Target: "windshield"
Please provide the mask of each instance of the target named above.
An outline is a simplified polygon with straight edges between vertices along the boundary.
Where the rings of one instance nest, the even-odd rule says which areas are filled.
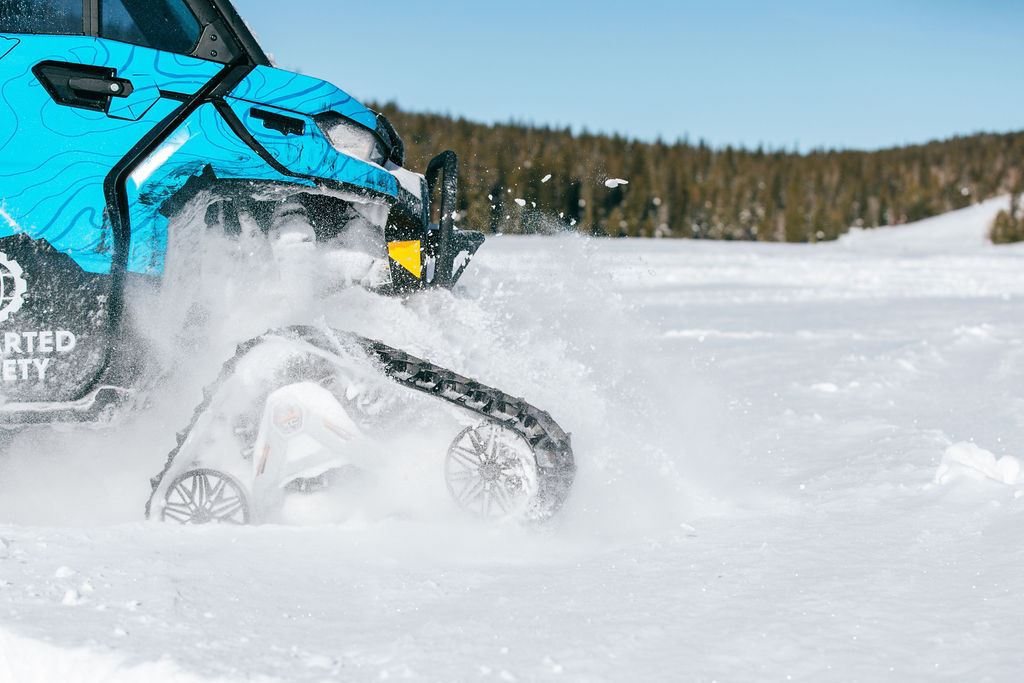
[[[83,34],[82,0],[0,0],[0,32],[50,34]]]
[[[199,23],[183,0],[101,0],[99,37],[112,39],[161,50],[186,54],[192,51],[198,41],[201,32]]]
[[[199,39],[201,31],[200,24],[183,0],[99,0],[99,37],[111,39],[160,50],[187,54],[192,51]],[[44,34],[84,34],[83,11],[83,0],[0,0],[0,32]]]

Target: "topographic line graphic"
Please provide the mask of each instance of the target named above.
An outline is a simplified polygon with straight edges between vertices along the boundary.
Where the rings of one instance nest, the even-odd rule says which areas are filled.
[[[92,43],[85,45],[81,45],[71,48],[70,53],[80,59],[81,63],[86,64],[101,65],[106,64],[111,57],[110,51],[107,45],[98,39],[91,39]],[[86,57],[80,57],[84,53]]]
[[[19,80],[24,78],[32,71],[27,69],[23,72],[11,77],[5,81],[2,88],[0,88],[0,94],[3,94],[3,102],[12,102],[17,101],[17,97],[11,97],[7,92],[7,87],[12,86],[16,88]],[[14,130],[11,131],[10,135],[4,143],[0,145],[0,150],[3,150],[14,138],[20,126],[20,121],[17,117],[17,113],[14,110],[13,106],[9,106],[11,114],[14,118]]]
[[[248,99],[261,92],[267,83],[267,79],[266,74],[257,69],[249,74],[232,92],[231,95],[242,99]]]
[[[78,252],[89,252],[109,256],[113,246],[105,249],[100,249],[103,239],[101,224],[92,222],[96,216],[95,210],[91,205],[79,209],[68,221],[69,227],[59,236],[50,241],[57,242],[69,233],[85,225],[88,233],[91,237],[87,244],[83,243],[78,243],[73,251]]]
[[[61,123],[53,124],[48,122],[41,117],[40,124],[54,135],[68,139],[89,138],[93,141],[99,140],[104,146],[108,146],[108,139],[100,135],[114,135],[135,124],[136,122],[110,118],[102,112],[90,112],[52,103],[55,109],[44,109],[42,115],[49,117],[60,117],[72,112],[83,122],[78,126],[81,132],[74,134],[67,133],[61,128]],[[110,156],[120,157],[116,153]],[[127,144],[131,144],[135,141],[131,141]]]
[[[62,225],[54,225],[69,205],[73,203],[74,197],[71,197],[60,209],[50,222],[38,235],[46,237],[55,246],[71,233],[82,230],[83,226],[76,221],[82,216],[86,210],[91,209],[93,205],[89,202],[79,203],[75,208],[77,212],[70,219],[66,218],[61,221]],[[95,230],[100,226],[90,225],[83,228],[91,232]],[[73,193],[76,197],[88,188],[80,188]],[[55,234],[50,234],[50,229],[61,230]],[[89,242],[94,244],[96,238]]]
[[[163,60],[174,63],[174,64],[183,68],[187,68],[192,65],[192,59],[177,53],[170,53],[163,57]],[[160,61],[159,56],[155,61]]]
[[[16,177],[24,175],[39,174],[44,173],[43,169],[49,165],[57,162],[67,155],[80,160],[73,163],[61,166],[55,171],[55,175],[47,180],[40,181],[36,180],[32,182],[51,182],[66,169],[81,164],[96,164],[108,167],[120,157],[98,152],[88,152],[75,150],[57,153],[44,160],[37,166],[31,169],[19,168],[9,174],[0,174],[0,178],[9,177]],[[83,156],[87,158],[81,160]]]
[[[188,94],[193,94],[224,68],[198,59],[190,62],[180,61],[186,57],[177,55],[169,55],[157,52],[154,56],[152,68],[153,72],[167,79],[159,82],[161,88],[179,87],[183,82],[191,86],[191,90]],[[162,62],[170,62],[170,66],[178,67],[180,71],[175,72],[169,71],[169,66],[162,66]]]
[[[86,199],[82,203],[89,206],[99,203],[102,207],[102,180],[95,177],[82,177],[63,186],[54,194],[42,197],[33,208],[24,214],[30,217],[42,205],[50,205],[61,197],[66,197],[65,201],[52,213],[48,213],[49,218],[42,227],[36,229],[42,234],[48,233],[54,229],[54,224],[60,221],[60,215],[84,192],[94,190],[97,196],[96,200],[91,202]],[[41,214],[47,213],[40,209]],[[60,238],[65,234],[61,233]]]
[[[135,61],[136,49],[134,46],[127,50],[127,53],[121,50],[123,57],[120,66],[114,67],[118,73],[125,70]]]
[[[20,125],[20,121],[16,112],[13,106],[7,105],[14,122],[13,128],[6,140],[0,143],[0,151],[7,147],[16,136]],[[0,96],[5,104],[12,101],[7,94],[7,88],[13,81],[7,80],[0,89]]]
[[[17,39],[12,37],[0,35],[0,59],[2,59],[12,50],[21,42]]]
[[[278,101],[291,100],[301,98],[305,98],[303,101],[304,104],[311,100],[321,97],[326,97],[334,90],[330,86],[326,87],[322,82],[316,84],[312,84],[304,90],[299,90],[280,97],[273,101]],[[293,77],[282,87],[289,87],[301,78],[298,77]]]
[[[110,167],[106,160],[97,160],[85,158],[63,166],[56,164],[57,168],[45,170],[49,177],[31,178],[32,185],[26,187],[23,193],[31,194],[33,189],[38,193],[43,193],[48,189],[52,190],[53,194],[43,195],[49,198],[60,196],[68,188],[79,182],[96,182],[97,178],[102,178]],[[60,184],[56,182],[59,177],[69,173],[70,169],[74,169],[73,177],[64,184]],[[53,158],[33,173],[42,176],[46,165],[69,153],[63,153]],[[95,171],[84,170],[85,167],[98,167]],[[34,211],[39,207],[33,206],[29,211]],[[77,158],[83,156],[82,154],[73,154]]]

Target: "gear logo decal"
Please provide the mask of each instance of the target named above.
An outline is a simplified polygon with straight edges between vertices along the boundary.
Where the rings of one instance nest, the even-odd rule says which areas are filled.
[[[7,257],[4,253],[0,252],[0,323],[8,320],[9,316],[21,308],[27,288],[26,280],[22,277],[23,271],[19,264],[15,261]]]

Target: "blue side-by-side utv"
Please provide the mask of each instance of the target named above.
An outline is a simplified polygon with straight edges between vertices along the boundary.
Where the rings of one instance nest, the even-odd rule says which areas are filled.
[[[484,235],[455,228],[457,169],[455,153],[441,152],[421,174],[406,169],[403,141],[387,119],[327,82],[275,68],[228,0],[0,0],[0,426],[7,430],[58,423],[96,422],[132,403],[149,358],[129,299],[138,288],[159,287],[170,251],[201,246],[175,241],[175,219],[186,210],[201,217],[203,231],[223,237],[260,235],[270,242],[359,250],[375,264],[358,282],[384,295],[412,296],[420,288],[453,287]],[[435,398],[461,417],[459,431],[444,457],[444,482],[459,506],[485,516],[549,517],[563,504],[575,471],[568,436],[547,414],[518,399],[375,341],[323,326],[292,326],[243,341],[212,382],[154,484],[146,510],[150,517],[193,523],[208,521],[248,522],[275,519],[287,497],[327,491],[353,469],[373,469],[361,441],[375,435],[359,416],[351,381],[353,357],[373,368],[396,390]]]

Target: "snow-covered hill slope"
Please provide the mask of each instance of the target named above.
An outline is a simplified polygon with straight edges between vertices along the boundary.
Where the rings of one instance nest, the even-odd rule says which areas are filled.
[[[566,509],[544,530],[478,524],[445,511],[411,517],[358,515],[343,523],[302,527],[184,528],[140,520],[149,482],[190,412],[203,377],[216,370],[228,343],[190,354],[150,408],[116,431],[22,434],[0,460],[0,681],[415,680],[1012,680],[1024,666],[1020,633],[1024,623],[1024,474],[1024,248],[989,246],[983,235],[1003,199],[902,228],[857,232],[829,245],[589,240],[580,237],[494,238],[485,245],[458,293],[421,296],[405,304],[354,291],[337,294],[327,318],[518,394],[550,412],[572,435],[580,474]],[[248,330],[247,311],[234,310],[235,330]]]

